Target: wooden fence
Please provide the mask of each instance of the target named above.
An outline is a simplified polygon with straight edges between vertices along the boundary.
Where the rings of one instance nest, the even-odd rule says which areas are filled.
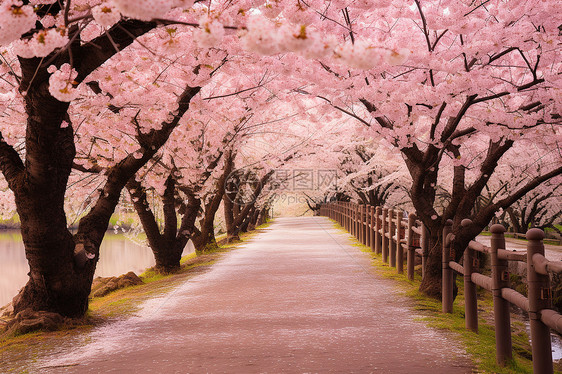
[[[407,215],[402,211],[347,202],[323,203],[320,209],[320,215],[329,217],[337,222],[353,235],[363,244],[370,247],[376,254],[382,254],[383,261],[396,268],[398,273],[404,273],[404,259],[406,259],[407,276],[410,280],[414,280],[415,254],[422,257],[422,278],[428,254],[428,232],[424,226],[413,214]]]
[[[530,229],[526,235],[528,241],[527,252],[505,250],[504,226],[495,224],[491,228],[492,235],[490,248],[472,240],[463,255],[462,265],[454,261],[452,224],[450,220],[443,229],[442,267],[443,271],[442,292],[442,310],[446,313],[453,313],[453,271],[464,275],[465,323],[467,329],[478,332],[478,314],[476,291],[476,285],[491,292],[493,296],[496,339],[496,362],[503,367],[512,358],[511,327],[509,303],[516,305],[529,314],[531,334],[531,341],[534,373],[553,373],[553,369],[550,334],[550,328],[562,334],[562,316],[552,309],[552,295],[549,273],[562,273],[562,261],[548,261],[544,256],[544,231],[537,229]],[[320,209],[320,215],[329,217],[338,223],[374,252],[382,255],[382,260],[402,274],[405,261],[408,279],[414,280],[415,254],[422,257],[422,278],[425,274],[425,266],[428,254],[428,232],[422,223],[412,214],[390,209],[346,202],[323,203]],[[521,261],[527,263],[527,276],[528,298],[509,287],[508,261]],[[489,277],[477,272],[477,257],[475,251],[490,254],[492,275]],[[465,225],[471,224],[470,220],[465,220],[460,224]]]
[[[509,304],[514,304],[529,314],[533,363],[534,373],[553,373],[550,328],[562,334],[562,315],[552,310],[552,294],[549,273],[562,273],[562,261],[550,261],[545,258],[543,240],[545,235],[541,229],[530,229],[526,234],[527,252],[505,250],[504,226],[497,224],[490,228],[492,235],[490,248],[472,240],[464,252],[462,265],[452,260],[452,244],[455,236],[450,233],[452,223],[448,222],[443,231],[443,290],[443,312],[452,312],[453,298],[452,292],[453,284],[453,271],[463,275],[464,279],[465,307],[465,324],[467,329],[478,332],[476,285],[492,293],[494,306],[494,319],[496,339],[496,359],[499,365],[504,365],[512,358],[511,331]],[[509,287],[510,278],[508,267],[508,261],[518,261],[527,263],[527,297]],[[475,264],[476,252],[487,253],[491,258],[491,277],[476,272]],[[465,220],[460,224],[469,225],[471,220]]]

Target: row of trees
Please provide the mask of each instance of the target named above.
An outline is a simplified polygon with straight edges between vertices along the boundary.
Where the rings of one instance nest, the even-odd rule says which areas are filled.
[[[461,255],[468,242],[484,229],[493,217],[547,181],[559,186],[562,169],[560,139],[560,98],[554,94],[559,86],[561,68],[559,22],[553,17],[548,2],[529,1],[516,3],[508,2],[415,1],[409,5],[393,2],[356,13],[346,7],[343,12],[346,17],[338,17],[337,10],[327,8],[322,11],[325,23],[333,25],[339,19],[337,29],[354,47],[364,40],[377,41],[383,46],[405,45],[412,53],[408,60],[394,67],[376,63],[364,70],[349,70],[333,64],[319,62],[316,77],[301,93],[323,99],[334,108],[355,119],[363,126],[365,135],[384,138],[402,157],[411,179],[408,194],[418,216],[430,231],[431,241],[427,274],[420,288],[433,296],[440,293],[440,233],[445,222],[452,218],[457,260]],[[484,205],[477,204],[487,186],[495,189],[494,197]],[[449,200],[438,199],[439,188],[448,189]],[[459,222],[468,217],[472,218],[472,225],[462,227]],[[501,189],[501,181],[509,181],[509,187]]]
[[[227,122],[245,124],[243,117],[252,109],[258,109],[271,95],[249,95],[246,101],[227,113],[206,110],[214,104],[213,93],[218,92],[228,97],[236,92],[263,86],[263,80],[245,88],[253,78],[249,75],[238,76],[229,71],[230,48],[204,48],[204,28],[193,28],[209,10],[206,5],[192,7],[193,2],[167,2],[160,7],[134,2],[72,1],[8,1],[2,3],[0,20],[6,49],[2,54],[2,82],[4,119],[0,136],[0,169],[14,197],[15,208],[21,220],[21,231],[30,268],[29,281],[12,303],[16,313],[27,308],[53,311],[71,317],[84,315],[102,240],[124,189],[128,188],[157,257],[158,267],[167,270],[176,267],[177,253],[192,235],[203,243],[213,239],[205,223],[197,234],[193,225],[200,205],[210,217],[224,190],[219,184],[228,176],[228,159],[233,160],[234,138],[238,130],[235,125],[216,131]],[[165,230],[159,233],[144,198],[148,185],[164,198]],[[76,202],[87,202],[74,235],[69,231],[65,207],[70,197]],[[216,187],[212,197],[202,190],[204,182]],[[223,176],[216,180],[209,177],[218,164]],[[182,222],[177,229],[175,208],[182,209]],[[4,33],[13,24],[19,25],[9,39]],[[203,160],[201,167],[193,167],[198,160]],[[75,171],[95,176],[81,176]],[[223,9],[226,18],[230,9]]]
[[[555,2],[532,0],[526,2],[433,0],[363,2],[306,0],[185,1],[143,2],[128,0],[7,0],[0,7],[1,58],[0,73],[0,170],[19,217],[30,271],[29,282],[14,300],[14,311],[29,309],[54,311],[67,316],[83,316],[104,233],[124,191],[128,191],[162,271],[176,270],[183,245],[191,238],[200,251],[214,242],[214,216],[223,202],[228,238],[235,238],[240,230],[252,224],[268,197],[265,187],[277,170],[286,167],[340,170],[334,193],[341,197],[357,196],[366,203],[411,203],[431,234],[431,254],[422,290],[434,295],[440,291],[440,231],[445,221],[453,219],[458,258],[464,247],[496,214],[513,210],[513,204],[547,182],[559,186],[562,167],[560,105],[560,35]],[[149,190],[162,198],[163,226],[161,230],[146,196]],[[79,222],[76,234],[68,230],[68,212],[73,212]],[[460,220],[471,217],[473,226],[461,227]],[[3,200],[3,209],[10,210],[10,204]]]

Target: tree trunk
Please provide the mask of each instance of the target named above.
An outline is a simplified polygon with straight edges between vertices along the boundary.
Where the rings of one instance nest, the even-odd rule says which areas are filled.
[[[228,176],[231,174],[233,166],[233,155],[231,151],[227,151],[225,158],[224,169],[220,177],[215,184],[215,191],[209,203],[205,207],[205,211],[203,219],[201,221],[201,231],[194,233],[193,242],[197,252],[203,252],[216,246],[216,241],[214,227],[215,216],[226,193],[225,190]]]
[[[250,224],[253,218],[255,210],[255,207],[252,207],[252,208],[246,215],[240,226],[240,232],[248,232],[249,230]]]
[[[67,113],[69,103],[61,103],[50,96],[48,92],[48,82],[43,81],[30,88],[25,98],[28,117],[26,137],[26,154],[25,169],[21,171],[20,177],[11,183],[15,197],[17,210],[21,220],[21,233],[30,269],[28,283],[13,300],[14,312],[18,312],[28,308],[56,312],[69,317],[82,316],[87,309],[87,299],[95,265],[81,270],[74,261],[75,243],[71,234],[68,230],[64,208],[64,200],[67,183],[75,153],[72,127],[60,128],[62,120],[69,121]]]
[[[15,313],[28,308],[51,311],[70,317],[81,317],[87,310],[89,295],[101,244],[113,212],[119,201],[121,191],[138,170],[149,161],[166,141],[179,120],[188,109],[191,98],[197,94],[200,88],[187,88],[179,98],[178,112],[171,121],[163,123],[161,129],[150,132],[144,139],[140,139],[142,157],[136,158],[132,153],[108,171],[106,182],[94,207],[80,221],[77,234],[73,237],[67,229],[64,208],[64,195],[74,156],[73,130],[71,126],[60,128],[61,119],[57,119],[59,127],[53,128],[50,116],[57,115],[56,109],[69,105],[57,101],[45,93],[48,88],[44,87],[43,99],[36,101],[44,106],[37,110],[38,116],[29,116],[26,144],[27,159],[21,185],[13,181],[17,209],[21,219],[22,235],[30,268],[30,280],[13,302]],[[29,91],[26,99],[32,102],[33,97]],[[47,119],[47,123],[38,123],[36,119]],[[51,141],[54,133],[58,137]]]
[[[166,274],[177,272],[180,268],[180,264],[181,256],[186,245],[195,229],[195,222],[200,206],[200,200],[193,196],[189,196],[187,205],[182,220],[180,230],[177,229],[177,219],[175,203],[175,195],[176,183],[171,174],[166,181],[166,187],[163,198],[164,222],[164,228],[163,233],[161,233],[154,215],[150,208],[145,190],[141,184],[133,178],[127,183],[127,187],[132,198],[135,209],[140,220],[147,238],[148,243],[153,252],[155,259],[155,265],[154,269],[159,273]]]
[[[260,226],[266,223],[269,219],[269,210],[268,206],[264,206],[261,210],[258,221],[257,225]]]
[[[440,298],[441,296],[442,260],[442,246],[441,235],[430,231],[429,240],[429,251],[425,269],[424,277],[420,285],[419,290],[431,297]]]
[[[234,225],[234,203],[232,200],[232,194],[226,192],[223,198],[225,221],[227,236],[227,242],[231,242],[239,240],[239,236],[238,236],[236,228]]]
[[[209,250],[216,246],[216,240],[214,230],[214,219],[219,206],[222,194],[217,198],[216,194],[213,199],[214,201],[216,197],[219,203],[215,205],[211,203],[206,205],[204,216],[200,221],[201,229],[195,232],[192,238],[192,241],[197,252],[204,252]]]
[[[24,93],[27,122],[25,144],[25,165],[21,160],[17,152],[5,142],[0,132],[0,168],[15,196],[16,208],[21,220],[22,237],[30,269],[28,282],[13,300],[14,313],[27,309],[49,311],[70,317],[80,317],[87,311],[89,294],[103,236],[118,199],[115,195],[118,183],[118,173],[108,177],[109,183],[104,187],[103,194],[109,194],[96,202],[95,212],[81,220],[78,232],[74,237],[68,230],[64,208],[65,193],[75,154],[74,134],[68,113],[69,103],[62,103],[53,98],[48,91],[50,73],[46,70],[48,65],[58,66],[70,62],[78,72],[77,83],[81,82],[92,72],[116,53],[115,45],[125,48],[139,36],[154,28],[157,24],[137,21],[122,21],[103,35],[87,43],[81,43],[77,27],[71,27],[69,34],[72,42],[68,49],[56,52],[44,59],[34,58],[28,59],[20,58],[21,80],[19,91]],[[63,121],[69,125],[62,126]]]
[[[249,223],[248,230],[249,231],[253,231],[255,228],[257,224],[259,216],[260,216],[260,211],[259,209],[255,209],[253,213],[252,217]]]

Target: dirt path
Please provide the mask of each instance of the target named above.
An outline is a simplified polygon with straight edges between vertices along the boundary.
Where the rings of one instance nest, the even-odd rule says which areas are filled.
[[[264,232],[214,265],[210,271],[190,280],[165,297],[151,300],[136,317],[99,328],[63,349],[58,356],[38,359],[34,372],[49,373],[352,373],[471,373],[470,364],[458,347],[439,332],[425,327],[405,305],[406,300],[394,293],[392,282],[375,276],[369,264],[369,255],[361,252],[349,245],[348,236],[336,230],[327,219],[319,217],[279,219]]]

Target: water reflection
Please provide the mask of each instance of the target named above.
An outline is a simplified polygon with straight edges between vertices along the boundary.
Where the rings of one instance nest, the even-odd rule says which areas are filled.
[[[0,307],[10,302],[12,298],[16,295],[18,290],[26,283],[28,278],[27,273],[29,270],[20,234],[15,233],[4,233],[0,234]]]
[[[120,275],[133,270],[137,274],[154,265],[154,257],[150,248],[138,244],[130,240],[124,234],[113,234],[107,233],[102,243],[100,256],[95,275],[104,277]],[[16,295],[20,288],[24,286],[28,279],[27,274],[29,270],[20,233],[18,232],[0,233],[0,307],[10,302],[12,298]],[[184,255],[195,251],[190,242],[184,251]]]

